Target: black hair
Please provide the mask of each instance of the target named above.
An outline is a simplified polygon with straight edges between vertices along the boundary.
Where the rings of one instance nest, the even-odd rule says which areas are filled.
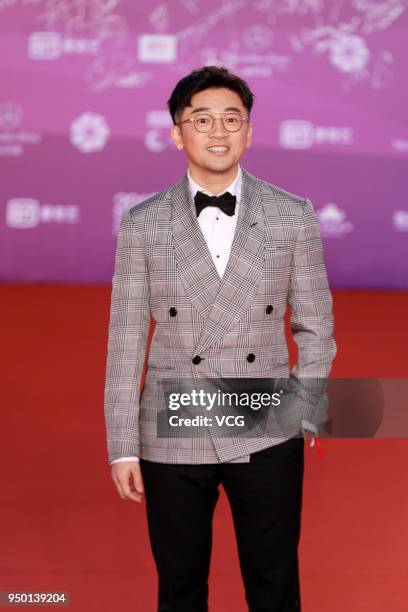
[[[197,93],[212,88],[226,88],[235,92],[239,95],[244,106],[250,115],[254,100],[254,95],[251,91],[247,83],[224,67],[212,66],[205,66],[192,72],[181,79],[175,87],[167,103],[173,122],[176,123],[176,114],[191,105],[191,98]]]

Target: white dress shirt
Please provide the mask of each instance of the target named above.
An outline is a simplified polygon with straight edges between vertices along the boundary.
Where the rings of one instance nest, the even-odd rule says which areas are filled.
[[[217,194],[213,194],[196,183],[191,176],[189,171],[187,171],[188,180],[191,193],[193,200],[198,190],[210,196],[219,195],[228,191],[232,195],[236,195],[236,202],[235,213],[231,216],[227,215],[217,207],[212,206],[208,206],[202,210],[198,218],[198,222],[208,247],[210,253],[220,278],[222,278],[228,262],[237,223],[242,181],[242,170],[239,165],[237,174],[232,183],[223,191]],[[302,420],[302,427],[311,430],[317,435],[317,428],[306,420]],[[111,464],[124,461],[139,460],[135,455],[130,457],[122,457],[111,462]],[[314,446],[314,439],[312,436],[310,446]]]

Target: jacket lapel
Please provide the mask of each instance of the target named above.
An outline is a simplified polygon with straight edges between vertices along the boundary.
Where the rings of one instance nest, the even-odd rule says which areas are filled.
[[[241,196],[236,229],[228,263],[222,279],[220,279],[199,226],[188,183],[187,175],[174,186],[172,196],[173,205],[171,221],[175,254],[183,286],[190,300],[206,321],[196,348],[198,354],[219,340],[242,316],[255,296],[264,268],[264,215],[260,188],[257,179],[243,169]]]

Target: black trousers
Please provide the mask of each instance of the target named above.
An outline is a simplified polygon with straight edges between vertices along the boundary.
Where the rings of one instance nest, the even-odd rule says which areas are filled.
[[[252,454],[250,463],[225,464],[164,464],[141,459],[140,463],[144,484],[150,542],[159,577],[158,612],[208,612],[208,582],[212,537],[212,517],[219,494],[219,483],[223,485],[231,507],[238,547],[240,565],[249,612],[301,612],[298,561],[298,547],[300,536],[302,493],[304,465],[304,438],[298,437]]]

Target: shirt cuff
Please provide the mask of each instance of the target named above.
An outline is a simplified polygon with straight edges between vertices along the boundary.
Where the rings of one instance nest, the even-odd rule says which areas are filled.
[[[131,456],[129,457],[122,457],[112,461],[111,464],[112,465],[115,463],[127,461],[135,461],[139,462],[139,458],[135,456]]]

